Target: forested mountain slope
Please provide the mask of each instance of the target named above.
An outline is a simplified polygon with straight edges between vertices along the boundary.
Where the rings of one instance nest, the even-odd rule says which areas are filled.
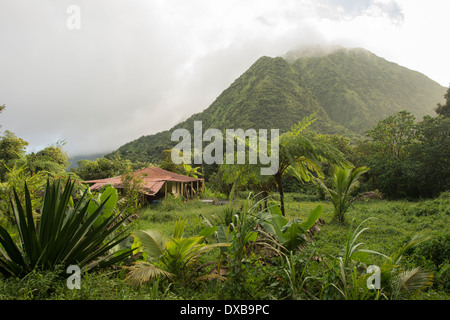
[[[139,138],[124,145],[118,149],[121,156],[129,160],[157,162],[161,159],[162,150],[171,148],[176,142],[170,142],[171,132],[177,128],[185,128],[193,132],[194,121],[202,121],[203,129],[213,128],[222,129],[279,129],[281,134],[305,116],[315,113],[318,120],[313,124],[313,129],[320,133],[337,133],[355,138],[374,126],[376,122],[400,110],[409,110],[420,120],[426,114],[433,114],[437,103],[442,101],[446,89],[421,73],[413,71],[379,57],[363,49],[351,49],[339,48],[331,51],[315,50],[316,51],[291,52],[282,57],[262,57],[237,79],[204,111],[193,115],[185,121],[166,131]]]

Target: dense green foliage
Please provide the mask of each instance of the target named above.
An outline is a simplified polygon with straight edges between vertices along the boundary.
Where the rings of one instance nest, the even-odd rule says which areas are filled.
[[[293,126],[279,137],[278,156],[278,166],[274,169],[275,173],[272,175],[263,175],[260,173],[261,163],[250,164],[248,160],[243,164],[229,164],[225,163],[221,165],[222,180],[233,185],[229,198],[233,198],[235,190],[238,187],[251,185],[254,190],[261,191],[264,198],[275,186],[280,195],[281,205],[281,210],[284,216],[284,189],[283,178],[289,175],[294,177],[301,182],[307,182],[317,178],[323,178],[324,176],[322,169],[323,164],[337,164],[341,165],[346,163],[343,152],[341,152],[328,140],[307,129],[311,124],[315,122],[314,114],[303,119]],[[259,150],[257,146],[248,146],[254,150]]]
[[[367,187],[373,190],[378,189],[388,197],[394,198],[405,197],[435,197],[450,188],[450,119],[439,116],[435,117],[427,116],[421,121],[415,124],[415,117],[408,112],[402,111],[378,122],[373,129],[368,132],[369,139],[357,145],[351,158],[358,165],[365,165],[371,168],[368,177]]]
[[[450,86],[447,90],[446,94],[444,96],[445,100],[446,98],[446,103],[444,104],[439,103],[437,104],[436,113],[439,115],[444,117],[445,118],[449,118],[450,116]]]
[[[134,170],[138,170],[148,165],[145,163],[136,163],[131,161],[127,159],[122,159],[120,155],[116,153],[108,157],[103,157],[97,158],[93,160],[84,159],[77,162],[77,167],[71,169],[71,171],[78,175],[81,178],[86,181],[113,177],[122,175]]]
[[[138,260],[136,264],[131,267],[126,280],[133,284],[142,284],[156,279],[160,277],[165,277],[171,281],[175,281],[185,284],[192,282],[198,282],[212,279],[215,277],[202,274],[198,275],[200,270],[210,264],[199,266],[198,260],[216,247],[229,246],[226,243],[206,244],[205,241],[204,229],[199,235],[188,237],[183,236],[186,220],[181,220],[175,223],[173,232],[170,238],[156,230],[139,230],[134,233],[134,247],[141,247],[143,253],[142,258]],[[207,230],[210,235],[215,230]]]
[[[7,130],[6,130],[2,136],[0,136],[0,182],[5,181],[8,170],[8,168],[12,167],[17,160],[23,158],[25,155],[25,148],[29,143],[23,140],[24,139],[19,138],[13,133]]]
[[[448,278],[449,264],[448,212],[438,211],[431,215],[416,215],[416,207],[422,204],[403,201],[358,201],[346,212],[350,220],[342,225],[333,222],[334,211],[332,205],[327,203],[287,200],[287,220],[300,219],[306,222],[311,210],[321,203],[324,207],[320,217],[325,223],[313,237],[313,242],[303,249],[290,256],[275,258],[246,251],[241,268],[245,282],[241,284],[250,294],[246,299],[352,299],[352,292],[358,298],[375,299],[377,291],[369,290],[363,295],[369,274],[364,272],[367,266],[373,264],[381,266],[388,260],[379,254],[364,253],[364,250],[373,250],[390,257],[404,248],[401,261],[393,275],[423,267],[425,271],[434,273],[432,286],[422,292],[416,290],[407,299],[450,299]],[[103,271],[82,273],[81,290],[70,290],[58,273],[35,270],[25,278],[0,278],[0,299],[85,299],[89,300],[168,299],[223,299],[223,282],[216,280],[201,283],[173,284],[162,278],[140,286],[131,286],[125,280],[126,274],[123,269],[107,269]],[[195,237],[205,226],[201,215],[212,221],[221,220],[229,210],[223,207],[192,201],[186,204],[165,210],[161,205],[142,208],[139,212],[140,218],[131,224],[131,232],[152,229],[168,236],[172,234],[175,222],[186,218],[184,237]],[[361,243],[344,269],[346,277],[342,279],[339,257],[345,261],[347,244],[351,244],[347,236],[355,235],[356,227],[362,223],[362,228],[369,228],[359,235],[353,245]],[[199,265],[218,260],[220,253],[212,251],[198,260]],[[418,232],[433,238],[405,248]],[[395,292],[385,290],[380,293],[379,299],[392,299]],[[232,205],[234,213],[238,213],[245,200],[240,200]],[[448,197],[441,200],[443,208],[449,208]],[[206,241],[213,244],[215,238],[211,235]],[[351,275],[355,269],[357,277],[354,283]],[[292,199],[293,194],[289,194],[286,199]],[[227,267],[222,260],[222,268]],[[345,280],[348,286],[343,286]]]
[[[296,59],[292,57],[294,67],[332,120],[337,123],[355,132],[362,134],[367,130],[372,128],[378,121],[402,110],[407,110],[420,119],[424,116],[434,114],[434,107],[439,100],[440,102],[445,91],[443,87],[421,74],[385,60],[363,49],[345,49],[341,48],[329,54],[317,53],[313,55],[305,54]]]

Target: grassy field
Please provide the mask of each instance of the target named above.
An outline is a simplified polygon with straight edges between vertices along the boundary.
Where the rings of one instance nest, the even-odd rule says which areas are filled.
[[[418,233],[433,237],[407,253],[402,264],[413,267],[422,266],[435,275],[433,285],[424,291],[413,295],[410,299],[421,299],[446,300],[450,298],[449,289],[449,217],[450,211],[449,200],[444,198],[419,202],[376,200],[355,202],[346,215],[346,221],[343,226],[333,220],[333,207],[327,201],[296,201],[294,196],[287,194],[286,211],[288,219],[298,218],[305,219],[310,211],[319,204],[325,206],[321,217],[325,223],[320,226],[321,230],[314,236],[314,240],[303,252],[299,252],[294,258],[298,267],[302,266],[313,251],[318,259],[327,259],[331,256],[338,256],[345,244],[347,234],[353,221],[353,228],[368,218],[364,225],[370,229],[360,235],[357,242],[363,242],[363,248],[377,251],[389,256]],[[82,275],[80,290],[71,290],[67,288],[65,279],[61,279],[55,272],[34,272],[22,279],[4,279],[0,277],[0,299],[78,299],[87,300],[172,299],[223,299],[220,294],[221,282],[213,281],[207,284],[184,286],[169,283],[165,280],[140,286],[132,286],[123,280],[127,270],[119,266],[95,273]],[[216,206],[198,201],[191,201],[185,204],[176,200],[170,200],[161,205],[145,207],[139,210],[139,217],[130,224],[130,231],[155,229],[168,235],[172,232],[174,224],[181,219],[186,219],[185,236],[197,235],[205,225],[201,216],[213,221],[215,217],[223,215],[228,206]],[[293,299],[287,289],[291,280],[282,259],[276,259],[269,263],[252,254],[245,266],[246,287],[252,294],[250,299]],[[304,292],[314,291],[317,283],[313,281],[307,283],[297,298],[305,299],[312,298]],[[205,257],[205,261],[217,259],[219,254],[217,249]],[[369,261],[374,264],[381,263],[382,257],[372,254]],[[231,205],[236,211],[241,208],[244,200],[238,200]],[[308,274],[318,274],[308,269]],[[126,245],[131,245],[132,238]]]

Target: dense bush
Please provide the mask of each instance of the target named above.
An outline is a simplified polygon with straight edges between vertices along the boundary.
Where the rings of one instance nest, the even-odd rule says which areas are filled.
[[[431,200],[420,201],[412,206],[403,209],[403,214],[408,215],[414,215],[418,217],[424,216],[441,215],[450,215],[450,198],[440,197],[435,199]]]

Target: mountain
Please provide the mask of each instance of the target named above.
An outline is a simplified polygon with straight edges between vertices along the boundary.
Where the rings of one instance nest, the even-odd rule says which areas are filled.
[[[77,168],[78,166],[78,161],[83,160],[94,160],[98,158],[101,158],[104,154],[102,153],[100,154],[93,154],[85,155],[69,156],[69,162],[70,164],[68,169]]]
[[[340,48],[315,48],[308,50],[288,52],[284,57],[262,57],[237,79],[204,111],[193,115],[188,119],[169,130],[152,135],[141,137],[122,146],[118,150],[122,157],[135,161],[159,162],[162,151],[177,144],[170,141],[171,133],[176,128],[187,128],[192,134],[194,121],[202,121],[204,131],[209,128],[226,129],[279,129],[282,134],[304,117],[315,112],[317,119],[312,128],[320,133],[327,134],[338,133],[352,138],[356,138],[372,127],[380,120],[400,110],[408,110],[420,119],[427,114],[433,115],[437,103],[442,101],[446,89],[424,75],[390,62],[363,49]]]
[[[287,53],[286,58],[304,81],[332,120],[353,131],[361,134],[375,125],[378,121],[387,117],[396,112],[406,109],[416,116],[420,120],[427,114],[435,115],[434,109],[437,103],[443,100],[443,95],[447,89],[422,74],[405,68],[381,58],[370,52],[363,49],[347,49],[341,48],[330,54],[316,52],[304,52],[295,58],[295,53]]]

